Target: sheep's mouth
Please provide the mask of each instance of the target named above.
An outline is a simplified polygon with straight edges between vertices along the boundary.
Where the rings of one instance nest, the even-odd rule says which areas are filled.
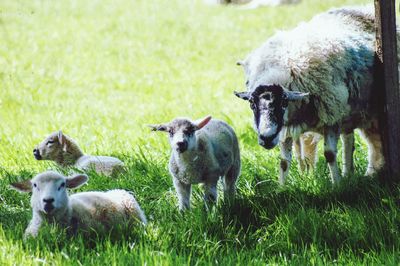
[[[36,148],[33,152],[33,154],[36,160],[42,160],[42,156],[40,154],[39,150],[36,150]]]

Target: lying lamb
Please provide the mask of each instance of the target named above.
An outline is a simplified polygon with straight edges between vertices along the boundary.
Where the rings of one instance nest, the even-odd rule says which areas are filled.
[[[259,144],[270,150],[280,142],[281,152],[280,183],[284,182],[290,166],[292,154],[291,149],[293,140],[297,140],[302,133],[309,131],[317,132],[324,136],[324,154],[331,173],[332,182],[336,183],[340,178],[336,159],[338,138],[341,133],[344,144],[345,172],[351,170],[354,141],[353,130],[358,127],[366,138],[369,149],[368,175],[374,174],[383,167],[384,161],[377,117],[377,107],[374,103],[374,92],[380,91],[374,84],[375,61],[375,18],[373,6],[366,7],[334,9],[316,16],[308,23],[303,23],[291,31],[277,33],[266,41],[261,47],[255,50],[240,64],[244,67],[247,91],[235,95],[249,102],[254,114],[255,128],[259,137]]]
[[[86,175],[79,174],[72,177],[65,177],[58,173],[52,171],[48,171],[35,176],[33,179],[11,184],[14,189],[23,192],[32,192],[31,203],[33,214],[32,218],[25,232],[25,237],[31,236],[36,237],[42,224],[43,220],[56,223],[66,227],[74,233],[78,230],[88,230],[93,229],[97,232],[113,229],[113,226],[134,223],[138,221],[146,225],[146,218],[140,207],[132,194],[124,190],[113,190],[105,192],[88,192],[76,193],[68,197],[67,188],[76,188],[87,182],[88,178]]]
[[[169,139],[172,150],[169,166],[170,173],[173,177],[173,181],[178,197],[180,210],[190,208],[191,184],[204,183],[205,194],[204,198],[206,202],[215,202],[217,199],[217,183],[220,177],[224,177],[224,193],[225,199],[229,199],[233,198],[235,193],[236,181],[240,173],[241,162],[238,141],[234,131],[229,125],[222,121],[213,119],[209,116],[196,123],[184,118],[178,118],[169,123],[151,126],[153,131],[164,131],[169,133]]]
[[[97,172],[109,176],[113,175],[122,171],[124,165],[123,162],[116,158],[107,156],[98,156],[84,155],[76,143],[68,136],[64,134],[60,131],[52,133],[33,150],[34,157],[38,160],[50,160],[54,161],[61,166],[64,167],[72,166],[82,170],[94,169]]]

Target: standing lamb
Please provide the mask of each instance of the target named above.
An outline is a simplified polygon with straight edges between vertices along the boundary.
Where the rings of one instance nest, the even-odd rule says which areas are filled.
[[[36,176],[31,180],[10,184],[13,188],[21,192],[32,192],[31,204],[33,215],[31,220],[25,232],[25,238],[31,236],[36,238],[43,221],[53,222],[69,228],[73,233],[79,230],[87,231],[93,229],[97,232],[103,232],[111,229],[116,226],[139,222],[146,224],[146,218],[140,207],[132,194],[124,190],[113,190],[105,192],[88,192],[76,193],[68,197],[67,188],[76,188],[87,182],[88,176],[80,174],[70,177],[65,177],[58,173],[51,171],[47,171]]]
[[[280,142],[281,151],[280,182],[283,184],[288,173],[291,161],[291,149],[293,140],[297,140],[302,133],[309,131],[317,132],[324,136],[324,154],[330,169],[332,182],[336,183],[340,178],[336,159],[338,138],[341,133],[344,144],[345,171],[351,171],[354,141],[353,130],[358,127],[364,135],[368,144],[369,159],[367,175],[374,174],[383,167],[384,161],[377,117],[377,107],[374,103],[374,92],[380,91],[374,82],[375,62],[375,30],[374,11],[372,6],[364,7],[334,9],[316,16],[307,23],[303,23],[291,31],[277,33],[266,41],[262,46],[254,51],[240,64],[245,69],[247,91],[234,94],[243,99],[249,101],[254,114],[255,128],[258,134],[260,145],[270,150]]]
[[[169,164],[169,168],[178,197],[179,203],[179,209],[182,210],[190,208],[191,185],[200,183],[204,184],[205,193],[204,198],[206,202],[215,202],[217,199],[217,183],[220,177],[224,177],[224,193],[225,199],[232,199],[235,193],[236,181],[240,173],[241,162],[238,141],[234,131],[229,125],[222,121],[213,119],[209,116],[198,122],[194,122],[185,118],[178,118],[167,124],[153,125],[151,127],[153,131],[163,131],[169,133],[169,139],[172,150]]]
[[[59,165],[63,167],[75,167],[82,170],[94,169],[98,173],[103,174],[107,176],[111,176],[122,171],[124,166],[123,162],[116,158],[107,156],[98,156],[84,155],[76,143],[68,135],[63,134],[61,130],[53,133],[40,143],[33,151],[34,157],[38,160],[50,160],[54,161]]]

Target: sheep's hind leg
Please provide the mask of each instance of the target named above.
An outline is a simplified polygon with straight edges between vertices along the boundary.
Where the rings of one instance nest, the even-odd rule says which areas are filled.
[[[191,186],[192,185],[183,183],[176,178],[174,176],[173,180],[174,186],[176,190],[178,198],[179,204],[179,209],[182,211],[190,208],[191,187]]]
[[[353,173],[354,171],[353,155],[354,151],[354,133],[352,132],[349,134],[342,134],[341,137],[342,142],[343,146],[343,165],[342,176],[346,176]]]
[[[339,131],[337,127],[330,127],[325,130],[324,135],[324,155],[328,164],[330,170],[331,178],[333,184],[338,183],[340,180],[340,175],[337,163],[337,145],[339,137]]]
[[[370,176],[375,174],[384,167],[385,160],[384,162],[383,148],[379,129],[377,125],[377,121],[374,121],[371,127],[366,129],[361,129],[360,131],[367,142],[368,146],[368,167],[365,175]]]
[[[288,138],[281,142],[280,141],[281,160],[280,165],[280,169],[279,184],[284,185],[287,176],[290,168],[292,156],[292,145],[293,141],[292,138]]]

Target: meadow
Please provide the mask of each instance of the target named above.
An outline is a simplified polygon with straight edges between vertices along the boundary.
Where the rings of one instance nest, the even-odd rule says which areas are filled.
[[[205,6],[202,1],[169,0],[61,1],[24,1],[2,0],[0,7],[0,265],[284,265],[357,264],[380,265],[398,265],[400,261],[400,191],[398,187],[364,176],[367,150],[363,141],[357,136],[355,159],[355,175],[344,179],[340,186],[332,189],[327,168],[321,152],[316,170],[309,173],[300,173],[294,161],[286,186],[278,186],[278,181],[279,149],[266,150],[258,145],[256,135],[252,128],[252,114],[247,104],[234,96],[232,91],[244,89],[243,72],[235,63],[261,44],[278,29],[288,29],[318,13],[333,7],[373,2],[366,0],[303,0],[299,5],[243,10],[230,6]],[[73,238],[67,237],[64,231],[51,225],[44,227],[37,239],[22,240],[23,232],[31,216],[29,196],[9,189],[9,183],[29,178],[46,169],[57,169],[53,162],[35,161],[32,149],[48,134],[59,129],[76,140],[85,153],[116,156],[124,161],[128,171],[114,180],[91,172],[89,183],[77,191],[101,190],[124,188],[134,192],[149,221],[147,228],[136,228],[122,235],[102,235],[89,239],[79,234]],[[150,132],[147,124],[166,122],[181,115],[195,119],[209,115],[229,122],[235,130],[240,141],[242,160],[242,172],[237,185],[237,201],[230,208],[221,201],[209,211],[205,210],[200,186],[194,187],[191,210],[182,214],[178,211],[176,196],[168,170],[169,146],[166,134]]]

